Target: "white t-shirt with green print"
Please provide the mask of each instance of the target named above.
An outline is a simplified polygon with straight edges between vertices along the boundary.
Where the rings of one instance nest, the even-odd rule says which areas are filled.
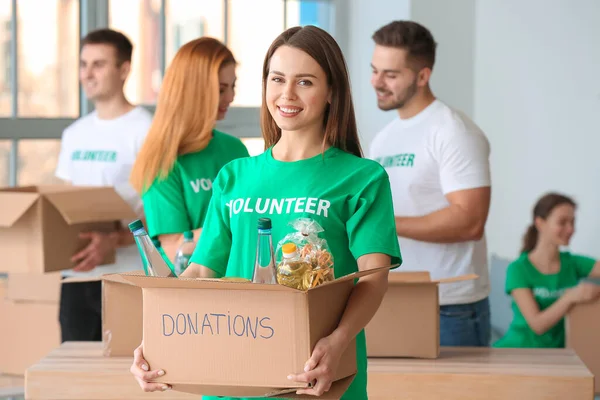
[[[134,162],[152,122],[152,114],[141,107],[137,107],[117,118],[109,120],[102,120],[93,112],[81,118],[65,129],[62,136],[61,149],[55,174],[59,178],[79,186],[112,186],[132,207],[139,217],[143,217],[143,206],[140,196],[129,183],[130,174]],[[71,270],[63,271],[63,276],[97,276],[108,273],[118,273],[141,268],[141,262],[135,245],[117,249],[117,260],[115,264],[100,266],[89,272],[76,273]]]
[[[370,158],[380,163],[389,174],[392,191],[395,216],[422,216],[449,206],[445,195],[452,192],[491,185],[489,160],[490,150],[488,141],[481,129],[465,115],[451,108],[439,100],[435,101],[420,113],[409,119],[395,118],[377,135],[370,147]],[[490,290],[485,235],[481,240],[456,243],[430,243],[399,237],[404,262],[401,270],[424,270],[430,272],[432,279],[438,279],[473,273],[480,275],[478,280],[440,285],[440,305],[463,304],[478,301],[488,296]]]

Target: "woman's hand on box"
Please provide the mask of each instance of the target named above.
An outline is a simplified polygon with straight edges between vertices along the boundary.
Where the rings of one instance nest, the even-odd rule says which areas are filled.
[[[130,371],[132,373],[142,389],[146,392],[163,391],[167,390],[171,388],[168,384],[152,382],[150,381],[164,375],[166,373],[162,370],[150,370],[150,366],[143,357],[143,343],[134,350],[134,359]]]
[[[293,381],[307,383],[311,384],[311,388],[304,389],[300,389],[295,393],[318,396],[322,395],[330,389],[340,362],[341,357],[348,344],[347,341],[341,339],[334,333],[318,341],[310,358],[305,365],[304,373],[298,374],[292,374],[287,377]]]

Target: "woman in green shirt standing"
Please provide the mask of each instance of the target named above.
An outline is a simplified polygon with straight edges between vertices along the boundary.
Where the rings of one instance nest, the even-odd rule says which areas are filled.
[[[339,277],[358,271],[400,263],[400,251],[396,234],[390,184],[385,170],[376,162],[363,158],[358,136],[348,74],[342,52],[333,38],[326,32],[313,26],[289,28],[274,41],[267,53],[263,68],[263,93],[261,119],[266,151],[260,156],[236,160],[223,167],[215,181],[213,196],[201,238],[188,268],[183,275],[187,277],[218,277],[231,276],[252,278],[257,237],[257,222],[260,217],[271,218],[273,239],[277,242],[293,230],[289,223],[299,217],[312,218],[325,229],[320,236],[327,240],[334,260],[335,277]],[[319,395],[329,390],[341,356],[353,338],[356,337],[357,374],[343,398],[356,400],[367,399],[367,361],[364,328],[378,308],[387,288],[388,271],[360,278],[355,285],[337,329],[317,343],[303,370],[287,377],[292,381],[314,383],[313,388],[300,390],[300,394]],[[147,382],[158,375],[158,370],[146,372],[149,368],[139,347],[136,351],[132,371],[145,390],[162,390],[164,385]]]
[[[574,304],[595,300],[600,296],[600,285],[585,281],[586,277],[600,277],[600,262],[588,257],[560,250],[559,246],[567,246],[574,232],[575,212],[576,204],[571,198],[555,193],[551,193],[542,197],[535,206],[533,212],[533,222],[526,232],[521,256],[507,267],[506,292],[513,297],[512,307],[514,318],[507,332],[493,347],[540,348],[563,348],[565,344],[564,317]]]
[[[196,240],[203,225],[211,196],[213,182],[221,168],[233,159],[250,156],[241,140],[214,129],[217,121],[224,118],[235,93],[236,61],[229,49],[218,40],[208,37],[203,37],[184,44],[178,51],[167,70],[159,93],[155,115],[149,132],[134,164],[131,175],[131,184],[142,196],[148,229],[151,237],[158,237],[166,254],[172,259],[183,238],[184,231],[193,231]]]

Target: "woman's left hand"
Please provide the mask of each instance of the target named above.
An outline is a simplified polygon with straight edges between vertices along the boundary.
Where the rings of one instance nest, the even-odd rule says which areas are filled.
[[[311,383],[313,387],[305,389],[300,389],[295,393],[318,396],[322,395],[330,389],[339,365],[341,357],[347,345],[333,334],[318,341],[310,358],[305,365],[304,373],[298,374],[291,374],[287,378],[296,382]]]

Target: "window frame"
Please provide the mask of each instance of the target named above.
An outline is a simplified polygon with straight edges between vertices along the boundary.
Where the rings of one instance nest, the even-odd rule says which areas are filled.
[[[11,113],[9,117],[0,117],[0,140],[10,140],[11,148],[9,159],[9,186],[13,187],[17,185],[18,167],[18,150],[19,140],[34,139],[60,139],[65,128],[81,117],[93,110],[93,104],[86,99],[80,84],[79,87],[79,118],[22,118],[18,116],[18,61],[17,57],[18,41],[17,0],[11,0],[11,40],[10,47]],[[260,107],[243,107],[237,106],[230,108],[227,118],[223,121],[219,121],[216,128],[239,138],[256,138],[261,137],[260,123]],[[87,32],[100,28],[109,26],[109,2],[114,0],[79,0],[79,33],[82,38]],[[339,21],[347,21],[347,5],[344,0],[317,0],[327,3],[330,8],[328,24],[329,30],[339,43],[343,51],[347,54],[348,31],[347,24],[335,23]],[[160,25],[160,42],[161,76],[164,76],[166,58],[165,35],[166,22],[165,13],[165,0],[161,0]],[[287,0],[282,0],[284,4],[284,27],[287,28]],[[225,42],[227,42],[228,17],[224,21]],[[229,0],[222,0],[224,4],[224,12],[228,15]],[[155,105],[141,105],[154,114]]]

